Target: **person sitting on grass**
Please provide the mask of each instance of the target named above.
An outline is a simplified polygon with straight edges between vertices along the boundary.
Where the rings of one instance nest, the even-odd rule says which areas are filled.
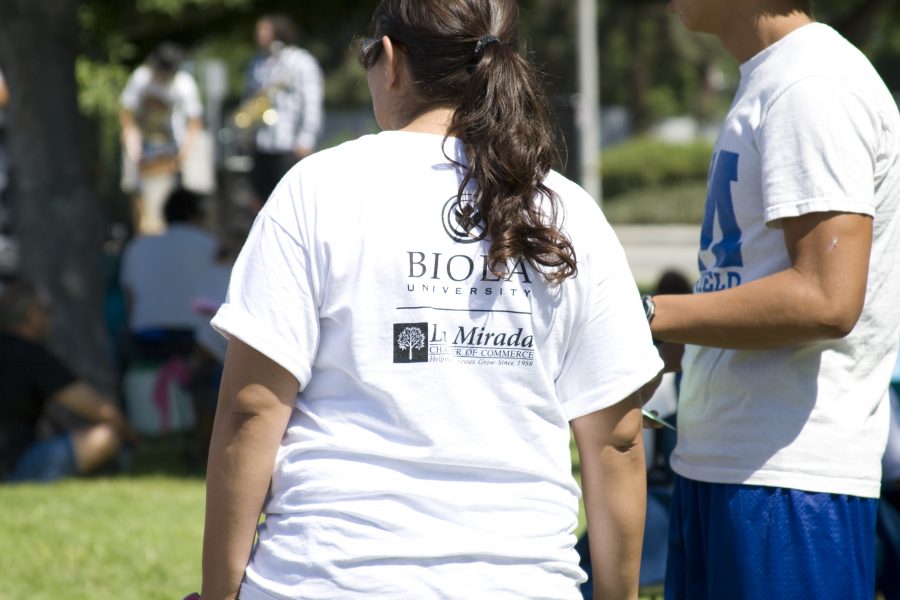
[[[93,471],[113,460],[124,441],[137,441],[137,435],[113,402],[88,384],[78,379],[45,345],[50,329],[50,302],[34,285],[18,279],[6,285],[0,293],[0,481],[48,481]],[[55,402],[87,422],[87,426],[46,439],[39,439],[37,427],[46,407]]]

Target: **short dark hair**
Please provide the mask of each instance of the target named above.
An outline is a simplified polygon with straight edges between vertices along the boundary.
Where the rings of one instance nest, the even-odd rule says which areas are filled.
[[[813,15],[812,0],[769,0],[763,7],[765,13],[776,15],[788,15],[794,12],[799,11],[811,16]]]
[[[659,277],[654,294],[688,294],[693,291],[691,283],[683,273],[674,269],[668,269]]]
[[[0,292],[0,331],[7,331],[26,320],[30,308],[39,301],[41,297],[37,287],[30,282],[20,279],[15,279],[5,284]]]
[[[286,45],[292,45],[297,43],[298,39],[298,33],[297,28],[293,20],[288,16],[282,13],[270,13],[262,16],[259,20],[261,22],[267,22],[272,26],[273,36],[274,39]]]
[[[199,195],[182,187],[178,187],[170,195],[167,200],[164,207],[164,215],[167,223],[181,223],[194,221],[203,215],[201,204],[201,199]]]
[[[149,65],[156,71],[169,74],[174,74],[179,68],[184,58],[184,53],[178,45],[171,42],[162,42],[152,51],[148,58]]]

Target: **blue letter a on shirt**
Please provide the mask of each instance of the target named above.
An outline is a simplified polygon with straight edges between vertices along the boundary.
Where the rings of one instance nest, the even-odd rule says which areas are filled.
[[[722,150],[713,156],[706,203],[704,221],[701,232],[700,253],[711,249],[716,259],[713,268],[742,267],[743,263],[741,248],[741,231],[736,220],[730,183],[738,181],[738,172],[739,154]],[[717,219],[723,237],[713,245],[714,224]],[[701,273],[709,269],[698,256],[698,265]]]

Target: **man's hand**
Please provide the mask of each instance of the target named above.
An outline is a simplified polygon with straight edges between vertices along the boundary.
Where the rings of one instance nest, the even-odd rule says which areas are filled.
[[[657,348],[661,358],[664,363],[663,373],[674,372],[682,372],[681,364],[685,348],[684,344],[668,342],[659,342]]]

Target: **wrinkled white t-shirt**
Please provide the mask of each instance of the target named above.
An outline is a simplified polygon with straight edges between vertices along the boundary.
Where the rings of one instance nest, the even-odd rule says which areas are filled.
[[[303,388],[277,456],[264,524],[240,594],[242,598],[420,598],[581,598],[576,585],[584,579],[574,547],[579,492],[571,473],[569,420],[620,402],[653,377],[661,367],[622,248],[594,201],[578,186],[553,172],[546,183],[560,195],[567,230],[577,252],[579,275],[553,287],[526,262],[510,264],[505,275],[496,276],[484,265],[488,247],[478,223],[467,224],[454,208],[460,175],[444,154],[440,135],[384,131],[308,157],[287,174],[261,212],[233,271],[227,300],[212,323],[216,328],[249,344],[290,371]],[[444,146],[449,156],[460,159],[461,145],[451,137]]]
[[[779,220],[817,212],[839,211],[873,216],[874,231],[865,304],[856,327],[848,337],[768,351],[741,351],[689,346],[686,351],[678,417],[679,437],[671,462],[676,473],[701,481],[775,486],[810,491],[878,497],[881,477],[880,461],[886,442],[888,419],[888,387],[900,333],[900,214],[900,119],[895,101],[867,59],[830,27],[815,23],[800,28],[741,65],[741,84],[714,149],[699,259],[701,275],[694,291],[704,293],[741,285],[791,267]]]

